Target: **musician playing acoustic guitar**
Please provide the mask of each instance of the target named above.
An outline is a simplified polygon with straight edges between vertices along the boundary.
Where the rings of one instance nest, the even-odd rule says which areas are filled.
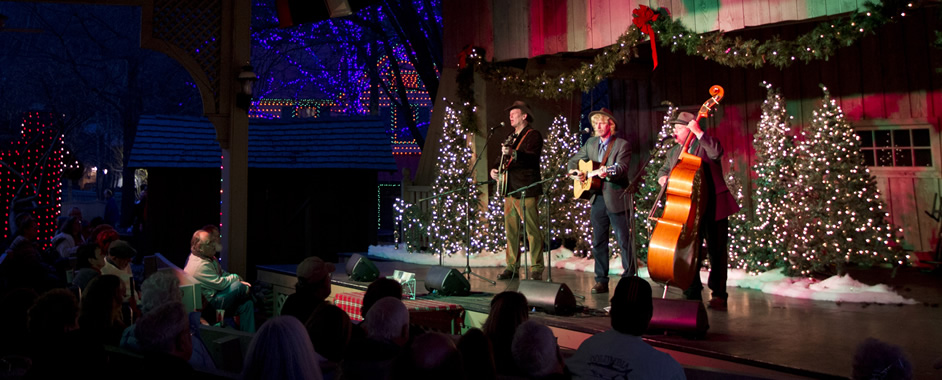
[[[721,164],[724,151],[718,139],[703,132],[694,115],[688,112],[682,112],[668,122],[674,126],[674,138],[677,143],[668,153],[667,158],[658,173],[658,182],[663,187],[672,168],[680,153],[681,145],[692,132],[697,140],[690,144],[689,152],[701,158],[703,163],[701,177],[705,184],[703,194],[705,205],[705,211],[699,222],[700,238],[706,240],[711,269],[708,281],[708,285],[712,292],[712,298],[709,303],[710,307],[717,310],[726,310],[728,296],[726,289],[728,253],[728,217],[739,211],[739,207],[726,185],[725,178]],[[692,300],[702,300],[702,291],[703,287],[699,274],[697,274],[692,283],[684,292],[685,298]],[[702,265],[703,254],[699,254],[696,267],[698,272]]]
[[[614,230],[616,239],[622,251],[621,259],[624,269],[622,277],[634,276],[637,270],[629,226],[630,209],[629,196],[625,191],[629,184],[628,172],[631,154],[630,147],[627,141],[614,135],[616,127],[616,122],[610,111],[604,108],[590,113],[589,117],[595,133],[568,162],[569,175],[579,177],[579,181],[586,181],[586,172],[577,169],[580,161],[594,161],[615,170],[600,170],[598,175],[602,180],[601,193],[592,195],[589,200],[591,205],[592,251],[595,262],[595,277],[596,283],[590,292],[597,294],[609,292],[609,233],[610,227]]]
[[[492,178],[501,182],[501,176],[505,176],[506,187],[500,195],[505,197],[504,209],[505,229],[508,246],[506,253],[506,269],[498,276],[498,280],[512,279],[518,276],[519,259],[519,225],[525,208],[525,227],[530,249],[531,265],[531,280],[541,280],[544,267],[543,258],[543,239],[540,231],[537,199],[542,193],[542,186],[537,185],[523,191],[524,197],[519,192],[506,198],[506,194],[541,180],[540,163],[543,144],[543,138],[540,132],[528,126],[533,122],[532,113],[526,103],[516,100],[508,109],[511,125],[514,129],[508,144],[502,147],[502,159],[491,169],[490,174]]]

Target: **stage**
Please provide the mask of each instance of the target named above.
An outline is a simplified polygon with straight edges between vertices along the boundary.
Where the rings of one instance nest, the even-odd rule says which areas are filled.
[[[697,371],[699,378],[772,378],[779,379],[824,378],[846,378],[850,376],[854,351],[859,343],[869,336],[903,347],[910,357],[916,379],[941,378],[942,372],[931,367],[942,355],[938,342],[942,341],[942,275],[906,267],[892,278],[890,269],[861,269],[850,272],[854,278],[869,285],[881,283],[888,285],[901,295],[921,303],[913,305],[886,305],[813,301],[766,294],[756,290],[729,287],[729,311],[707,310],[709,329],[704,337],[696,339],[676,333],[644,336],[650,344],[670,354],[688,369]],[[571,289],[581,310],[570,316],[558,316],[536,311],[530,315],[554,329],[562,348],[573,350],[587,337],[610,328],[608,316],[602,309],[608,305],[609,294],[594,295],[589,292],[595,280],[592,273],[552,268],[552,282],[564,283]],[[466,312],[465,327],[479,327],[486,317],[492,295],[508,290],[516,291],[520,280],[505,280],[493,285],[474,276],[470,278],[472,295],[443,297],[426,293],[424,281],[430,266],[398,262],[373,260],[383,276],[392,276],[394,269],[416,273],[418,298],[460,305]],[[294,265],[269,265],[259,267],[259,280],[272,283],[276,290],[276,304],[279,292],[290,293],[293,286]],[[341,262],[333,276],[333,295],[365,290],[367,283],[350,281]],[[473,273],[494,280],[504,268],[472,268]],[[670,289],[667,298],[680,298],[680,290]],[[652,288],[658,297],[664,289],[656,283]],[[618,278],[612,278],[612,291]],[[709,291],[704,291],[704,298],[709,299]]]

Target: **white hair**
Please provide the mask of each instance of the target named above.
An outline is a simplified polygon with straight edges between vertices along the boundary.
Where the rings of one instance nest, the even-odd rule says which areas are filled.
[[[318,359],[306,329],[297,318],[289,316],[278,316],[270,319],[264,323],[255,335],[250,344],[245,357],[245,363],[242,375],[244,380],[264,379],[301,380],[322,380],[323,376],[319,365]]]
[[[176,301],[160,305],[150,312],[144,314],[135,324],[134,333],[142,350],[165,353],[172,353],[175,348],[177,337],[182,333],[189,333],[189,324],[186,311],[182,303]]]
[[[165,272],[156,272],[143,281],[141,285],[141,309],[143,313],[147,313],[161,305],[170,302],[181,302],[182,298],[179,279],[173,274]]]
[[[526,376],[533,377],[542,377],[551,374],[559,363],[558,351],[556,339],[551,329],[533,320],[528,320],[516,328],[511,348],[514,361],[518,368],[523,371]]]
[[[369,310],[365,318],[367,326],[367,334],[368,338],[380,341],[391,342],[408,335],[409,313],[402,301],[393,297],[384,297],[376,302]]]

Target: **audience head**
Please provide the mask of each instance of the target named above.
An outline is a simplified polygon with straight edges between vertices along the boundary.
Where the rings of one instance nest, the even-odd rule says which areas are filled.
[[[529,319],[527,298],[522,293],[510,291],[506,291],[498,294],[491,300],[489,314],[482,328],[485,334],[490,337],[512,337],[518,326]]]
[[[516,366],[530,378],[538,378],[558,373],[564,373],[564,366],[556,339],[550,328],[535,321],[526,321],[518,327],[514,335],[511,349]]]
[[[81,233],[82,227],[81,222],[78,218],[74,217],[68,217],[61,220],[59,226],[59,232],[64,234],[73,236],[77,236]]]
[[[105,266],[105,256],[96,243],[87,243],[80,246],[79,247],[76,252],[76,269],[88,268],[92,268],[99,271]]]
[[[70,210],[69,217],[75,217],[79,219],[81,221],[83,221],[82,215],[83,216],[82,210],[78,207],[74,207]]]
[[[89,282],[82,295],[80,318],[80,323],[83,328],[90,326],[99,326],[123,324],[123,318],[121,309],[125,292],[124,283],[120,278],[114,275],[102,275],[96,277]]]
[[[209,224],[202,227],[201,230],[205,231],[210,234],[210,238],[213,243],[214,252],[219,254],[222,250],[222,245],[221,234],[218,225]]]
[[[610,319],[612,327],[618,332],[631,335],[640,336],[646,331],[653,314],[652,290],[650,284],[640,277],[633,276],[623,278],[618,282],[611,299]]]
[[[114,230],[112,226],[105,224],[97,226],[93,229],[91,235],[96,243],[97,243],[103,252],[107,253],[111,243],[120,239],[120,236],[116,230]]]
[[[330,295],[331,289],[331,274],[335,269],[334,263],[328,263],[316,256],[305,258],[297,267],[297,276],[298,280],[296,287],[296,291],[309,291],[315,293],[318,299],[325,299]]]
[[[327,303],[323,303],[316,308],[306,323],[306,327],[315,351],[325,358],[333,362],[339,362],[343,359],[343,355],[351,339],[352,333],[352,323],[347,313],[337,306]]]
[[[38,298],[33,306],[28,310],[28,328],[31,333],[35,335],[60,335],[78,328],[79,304],[77,299],[73,293],[66,289],[61,288],[51,290],[45,293]]]
[[[392,297],[385,297],[380,299],[371,307],[366,316],[365,321],[368,338],[376,341],[380,341],[395,344],[399,346],[404,346],[408,340],[409,336],[409,313],[407,309],[400,299]]]
[[[457,344],[457,348],[461,355],[465,370],[469,379],[492,379],[496,378],[496,370],[491,343],[482,330],[477,328],[471,328],[461,337]]]
[[[194,233],[191,239],[191,254],[208,259],[213,258],[215,254],[215,247],[210,233],[201,229],[194,232]]]
[[[416,378],[433,379],[441,379],[454,378],[464,373],[461,357],[452,338],[444,334],[436,332],[429,332],[416,337],[409,348],[408,353],[403,359],[407,361],[404,367],[405,372]]]
[[[108,255],[113,264],[119,269],[126,269],[137,253],[135,249],[128,243],[122,240],[116,240],[111,242],[108,249]]]
[[[386,297],[392,297],[400,301],[402,297],[402,286],[395,280],[383,277],[372,282],[368,287],[364,295],[361,311],[362,315],[366,316],[370,308],[379,300]]]
[[[188,317],[183,304],[177,301],[172,301],[160,305],[141,316],[134,329],[134,334],[138,341],[141,349],[147,352],[154,352],[172,355],[184,360],[189,360],[193,350]]]
[[[113,228],[113,226],[109,225],[105,222],[104,218],[100,216],[95,216],[90,222],[89,220],[88,226],[93,230],[98,227],[104,225],[108,225],[108,226]]]
[[[32,214],[27,211],[16,216],[15,221],[16,231],[16,235],[23,236],[30,240],[35,240],[38,236],[38,230],[35,219]]]
[[[158,271],[142,282],[141,287],[141,312],[147,313],[166,303],[175,302],[181,302],[182,297],[179,280],[173,273]]]
[[[283,379],[287,380],[300,379],[322,379],[322,373],[313,346],[303,325],[296,318],[288,316],[281,316],[270,319],[264,323],[255,335],[250,344],[246,354],[243,372],[243,379],[249,380],[260,379]]]
[[[870,380],[874,379],[887,380],[907,380],[913,378],[913,368],[906,354],[901,347],[886,343],[871,337],[866,339],[858,346],[853,359],[853,367],[852,380]]]

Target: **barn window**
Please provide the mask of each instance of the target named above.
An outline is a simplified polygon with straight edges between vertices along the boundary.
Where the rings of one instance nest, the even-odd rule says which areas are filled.
[[[864,157],[865,164],[870,167],[933,167],[933,161],[931,132],[928,127],[922,128],[879,129],[858,129],[856,133],[859,138],[861,152]]]

